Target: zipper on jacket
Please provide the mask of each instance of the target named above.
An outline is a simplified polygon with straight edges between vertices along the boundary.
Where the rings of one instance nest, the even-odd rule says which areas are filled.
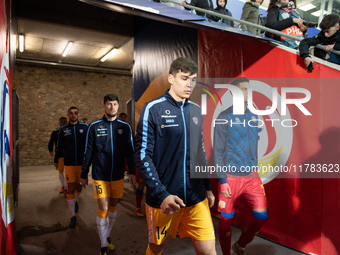
[[[184,130],[184,163],[183,167],[184,179],[184,204],[186,204],[186,157],[187,147],[187,143],[186,139],[187,137],[186,130],[186,126],[184,114],[183,108],[184,104],[184,101],[181,106],[181,111],[183,120]]]
[[[74,132],[75,144],[75,166],[77,166],[77,145],[76,132],[75,125],[73,125]]]
[[[113,179],[113,167],[114,163],[113,150],[113,139],[112,126],[112,122],[110,122],[110,126],[111,138],[111,146],[112,160],[111,175],[111,182]]]

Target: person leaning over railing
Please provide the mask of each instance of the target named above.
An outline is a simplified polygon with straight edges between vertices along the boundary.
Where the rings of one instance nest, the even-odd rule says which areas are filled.
[[[305,66],[308,67],[313,61],[309,55],[309,48],[318,44],[325,45],[323,50],[316,48],[314,50],[314,55],[327,61],[335,63],[340,65],[340,56],[329,52],[333,49],[339,51],[340,49],[340,32],[339,28],[340,16],[336,14],[331,14],[324,17],[320,24],[321,32],[317,35],[311,38],[307,38],[301,41],[299,47],[300,55],[304,60]]]
[[[295,8],[296,5],[295,0],[289,2],[289,0],[270,0],[270,4],[269,4],[267,12],[268,12],[267,17],[267,27],[295,36],[304,37],[308,27],[304,25],[304,22],[297,10]],[[298,42],[288,38],[282,37],[268,33],[265,35],[279,41],[283,41],[296,49],[299,46]]]
[[[249,2],[247,2],[244,4],[243,11],[241,16],[241,20],[243,20],[256,24],[261,25],[261,16],[259,11],[259,7],[263,2],[263,0],[252,0]],[[254,34],[259,35],[261,34],[261,30],[257,28],[250,26],[244,25],[246,24],[241,24],[241,28],[250,32]]]

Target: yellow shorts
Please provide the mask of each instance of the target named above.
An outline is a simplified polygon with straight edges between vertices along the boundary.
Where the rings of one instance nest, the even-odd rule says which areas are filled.
[[[121,198],[123,197],[124,187],[124,179],[120,179],[122,180],[113,181],[109,181],[93,180],[93,182],[94,192],[93,197],[97,199],[108,197],[115,198]]]
[[[58,161],[58,167],[55,169],[59,171],[59,174],[63,174],[64,170],[64,158],[59,158]]]
[[[65,166],[65,176],[67,183],[74,183],[74,182],[79,184],[80,183],[80,179],[82,168],[82,166]]]
[[[209,207],[207,198],[201,202],[192,206],[183,208],[171,215],[167,215],[162,213],[161,209],[151,207],[146,204],[146,210],[148,227],[149,237],[149,243],[153,243],[159,245],[163,243],[170,234],[175,239],[178,230],[180,238],[192,237],[195,240],[202,241],[215,240],[215,235]]]

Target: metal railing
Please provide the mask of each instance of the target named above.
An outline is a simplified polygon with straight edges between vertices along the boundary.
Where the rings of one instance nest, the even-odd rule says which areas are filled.
[[[276,35],[281,36],[297,41],[301,41],[304,39],[303,38],[290,35],[267,27],[239,19],[229,16],[212,11],[192,6],[188,4],[183,4],[183,7],[204,13],[206,18],[208,14],[209,15],[230,20],[235,21],[241,24],[245,24],[245,25],[254,27],[261,30],[262,31],[268,32]],[[164,0],[160,2],[167,2],[174,3],[178,5],[181,5],[178,2],[170,0]],[[324,46],[320,44],[319,44],[313,47],[324,50]],[[337,51],[332,49],[330,52],[335,54],[340,55],[340,51]]]

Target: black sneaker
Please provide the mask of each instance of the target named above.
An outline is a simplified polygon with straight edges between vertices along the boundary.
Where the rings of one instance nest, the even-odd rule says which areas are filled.
[[[78,213],[79,209],[79,206],[77,200],[75,203],[75,213]]]
[[[71,217],[71,219],[69,225],[70,228],[75,228],[77,224],[77,222],[76,224],[77,220],[76,216],[75,216]]]
[[[115,249],[115,245],[112,244],[109,236],[107,239],[108,246],[108,250],[111,251]]]
[[[101,250],[100,255],[108,255],[108,247],[102,247]]]

